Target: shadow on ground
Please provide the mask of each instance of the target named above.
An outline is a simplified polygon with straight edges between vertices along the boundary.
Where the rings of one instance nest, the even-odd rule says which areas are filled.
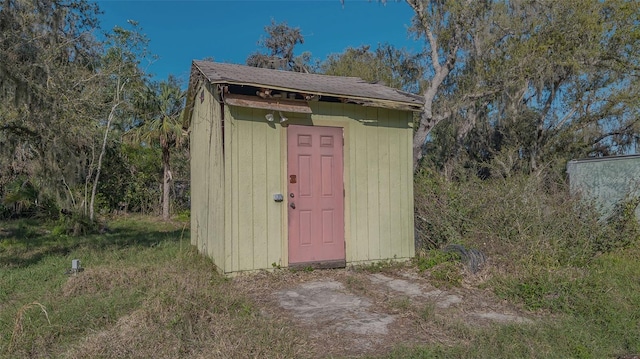
[[[26,267],[36,264],[48,256],[64,256],[81,247],[91,250],[119,250],[132,247],[152,247],[164,242],[177,242],[182,238],[189,238],[189,232],[188,225],[174,223],[168,229],[166,224],[157,225],[153,223],[144,222],[123,224],[117,223],[112,227],[105,226],[99,233],[76,237],[63,234],[53,234],[53,226],[44,224],[35,220],[0,221],[0,268],[8,268]]]

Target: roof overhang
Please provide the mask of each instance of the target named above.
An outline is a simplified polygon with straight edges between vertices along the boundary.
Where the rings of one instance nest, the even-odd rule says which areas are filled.
[[[233,106],[245,107],[249,107],[269,110],[290,112],[299,113],[305,113],[310,114],[312,111],[307,102],[303,101],[279,99],[274,98],[272,99],[264,99],[259,97],[227,93],[223,96],[225,104]]]
[[[417,104],[413,102],[404,102],[391,100],[379,99],[356,96],[348,96],[341,94],[319,91],[313,91],[288,87],[268,85],[258,83],[223,80],[208,81],[212,84],[225,85],[252,86],[258,88],[266,88],[272,90],[294,93],[295,92],[308,94],[313,96],[328,97],[333,97],[341,99],[343,103],[350,103],[364,106],[377,107],[400,110],[415,112],[422,112],[422,104]]]
[[[285,73],[281,71],[249,68],[241,65],[214,63],[209,63],[202,61],[193,61],[191,69],[190,81],[187,93],[187,101],[183,118],[183,127],[188,128],[196,95],[195,91],[203,84],[214,85],[219,89],[229,86],[251,87],[276,93],[295,93],[294,99],[283,97],[255,96],[244,93],[231,93],[222,91],[218,92],[218,100],[230,106],[248,107],[279,111],[303,113],[312,113],[309,101],[322,101],[326,98],[330,98],[334,101],[362,106],[383,108],[415,112],[422,112],[424,105],[424,99],[419,95],[407,93],[376,84],[363,83],[361,79],[312,74]]]

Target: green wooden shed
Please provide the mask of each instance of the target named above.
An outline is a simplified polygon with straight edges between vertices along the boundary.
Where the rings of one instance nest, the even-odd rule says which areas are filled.
[[[192,64],[184,121],[191,135],[191,243],[212,259],[220,272],[225,274],[283,267],[336,267],[391,259],[404,260],[414,256],[412,156],[413,113],[422,110],[422,98],[381,85],[368,83],[358,78],[299,73],[195,60]]]
[[[617,206],[625,201],[640,196],[640,155],[627,155],[623,156],[614,156],[580,159],[568,161],[567,170],[571,194],[592,202],[600,212],[603,218],[609,217]],[[640,206],[635,209],[636,216],[640,221]]]

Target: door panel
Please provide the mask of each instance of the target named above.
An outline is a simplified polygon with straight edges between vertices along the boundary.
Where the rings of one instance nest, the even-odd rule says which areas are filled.
[[[334,127],[303,126],[291,125],[287,128],[288,150],[288,202],[289,235],[288,244],[290,265],[345,261],[344,224],[343,141],[343,129]]]

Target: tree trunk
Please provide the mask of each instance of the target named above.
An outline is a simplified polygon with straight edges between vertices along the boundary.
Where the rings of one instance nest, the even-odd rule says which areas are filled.
[[[162,216],[164,221],[170,220],[170,204],[169,200],[170,188],[171,175],[170,170],[170,153],[168,145],[163,145],[162,148],[163,175],[162,202]]]
[[[115,115],[115,112],[120,102],[113,105],[109,114],[108,119],[105,130],[101,151],[98,160],[91,196],[89,210],[89,216],[91,221],[93,221],[95,216],[94,206],[95,204],[95,197],[101,171],[101,167],[103,158],[106,151],[106,146],[111,123]]]
[[[439,122],[451,115],[450,111],[445,111],[442,115],[436,116],[433,115],[433,103],[439,88],[455,63],[455,55],[450,54],[444,66],[438,65],[437,52],[432,57],[436,72],[429,87],[425,90],[424,94],[425,102],[423,112],[421,113],[420,120],[418,127],[414,134],[413,141],[413,171],[416,172],[419,167],[420,162],[423,156],[423,147],[430,132]],[[434,40],[431,44],[435,44]]]
[[[432,118],[423,118],[427,115],[423,112],[421,115],[420,123],[418,125],[418,129],[415,131],[413,139],[413,170],[415,174],[419,166],[421,160],[423,156],[423,147],[426,141],[426,139],[430,131],[432,130],[436,123]]]
[[[453,25],[455,35],[452,40],[452,43],[444,58],[444,63],[440,63],[440,47],[436,37],[432,31],[432,27],[426,14],[427,9],[424,2],[417,0],[405,0],[411,6],[424,29],[424,34],[429,43],[430,51],[430,58],[434,71],[434,75],[423,94],[425,100],[423,112],[421,113],[420,122],[413,138],[413,171],[416,172],[423,156],[423,147],[430,132],[440,121],[450,116],[449,111],[443,111],[445,113],[436,117],[433,112],[433,103],[440,87],[455,65],[459,44],[461,33],[458,25]]]

